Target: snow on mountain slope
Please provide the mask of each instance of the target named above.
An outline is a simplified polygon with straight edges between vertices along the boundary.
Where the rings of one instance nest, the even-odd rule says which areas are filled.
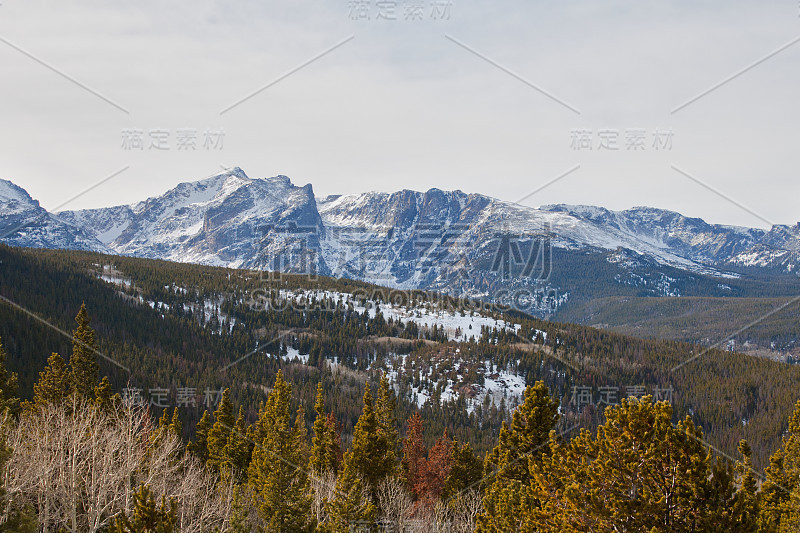
[[[722,225],[711,225],[698,218],[689,218],[675,212],[647,207],[639,207],[617,212],[591,206],[549,205],[540,209],[567,213],[592,223],[607,230],[612,228],[629,237],[652,246],[697,262],[714,263],[753,246],[765,234],[764,230]]]
[[[59,218],[72,225],[78,227],[91,228],[97,239],[108,247],[125,229],[129,227],[135,215],[129,205],[105,208],[70,211],[63,211],[56,214]]]
[[[7,180],[0,179],[0,202],[10,205],[13,201],[22,205],[30,205],[34,202],[28,193],[22,188]]]
[[[419,252],[425,249],[424,235],[420,235],[428,227],[442,235],[452,230],[449,249],[450,254],[470,256],[491,239],[498,246],[497,235],[505,233],[523,240],[545,235],[552,237],[552,246],[568,249],[594,248],[613,251],[620,247],[632,249],[651,257],[662,264],[702,274],[725,275],[716,269],[674,252],[668,245],[644,232],[632,231],[630,221],[626,224],[601,224],[587,216],[587,210],[572,212],[565,209],[546,208],[538,209],[479,195],[467,195],[459,191],[446,192],[433,189],[426,192],[402,191],[394,194],[372,193],[336,197],[318,202],[318,208],[326,226],[341,233],[358,233],[362,238],[352,240],[356,248],[343,255],[358,257],[364,247],[376,248],[374,255],[383,259],[386,264],[379,274],[400,286],[417,285],[426,280],[417,272],[411,273],[402,261],[412,259],[408,254],[398,257],[396,252],[408,247],[408,243]],[[331,252],[342,254],[348,243],[340,240],[334,243],[323,243],[323,252],[329,262]],[[602,212],[614,214],[596,207],[594,216]],[[394,273],[394,279],[387,275],[387,269]],[[436,247],[439,257],[444,250]],[[395,268],[390,264],[399,261]],[[493,251],[481,250],[485,254]]]
[[[0,180],[0,242],[15,246],[42,248],[55,248],[88,250],[106,253],[112,253],[109,249],[87,232],[62,220],[48,212],[22,188],[6,180]]]
[[[263,179],[251,179],[238,167],[195,182],[182,183],[163,195],[130,205],[103,209],[66,212],[61,215],[68,219],[91,226],[99,237],[118,253],[187,262],[236,267],[266,267],[271,256],[269,248],[287,232],[280,228],[291,223],[303,227],[310,226],[324,232],[315,209],[312,186],[295,187],[286,176]],[[268,239],[272,233],[277,239]]]
[[[669,211],[644,206],[616,212],[599,207],[560,205],[528,207],[477,194],[443,190],[379,192],[315,198],[311,185],[295,186],[286,175],[263,179],[249,178],[240,168],[233,168],[195,182],[182,183],[160,196],[123,206],[45,214],[51,227],[26,230],[7,242],[22,245],[94,249],[138,256],[204,264],[347,277],[396,288],[437,290],[450,295],[490,299],[500,293],[532,293],[530,312],[548,313],[571,297],[577,282],[595,275],[603,276],[605,292],[616,286],[636,287],[640,293],[655,296],[684,293],[672,285],[694,283],[697,275],[730,278],[739,277],[742,267],[763,268],[773,273],[796,272],[800,247],[800,226],[774,226],[770,231],[712,224]],[[22,189],[8,182],[0,182],[0,223],[11,228],[26,216],[38,216],[43,210]],[[550,256],[559,252],[558,283],[552,282]],[[584,292],[599,290],[591,282],[582,284]]]

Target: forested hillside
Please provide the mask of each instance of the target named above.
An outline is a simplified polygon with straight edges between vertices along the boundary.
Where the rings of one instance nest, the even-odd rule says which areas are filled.
[[[425,426],[417,411],[402,426],[394,415],[396,397],[385,374],[375,388],[365,382],[360,414],[350,445],[343,447],[337,417],[326,409],[321,382],[317,386],[310,436],[302,402],[295,411],[291,386],[279,371],[256,420],[250,424],[225,389],[212,416],[206,411],[196,425],[193,439],[184,445],[178,408],[165,412],[156,420],[146,406],[131,404],[112,392],[107,378],[99,379],[96,338],[84,306],[77,315],[69,363],[54,352],[35,384],[33,402],[16,398],[17,376],[5,369],[6,354],[0,345],[0,468],[3,472],[1,531],[47,531],[136,533],[186,531],[249,531],[342,533],[356,531],[570,532],[593,531],[691,532],[700,531],[783,532],[800,527],[798,465],[800,461],[800,400],[789,420],[789,429],[763,475],[753,467],[751,446],[741,439],[736,459],[714,449],[689,415],[675,425],[671,405],[648,396],[628,398],[606,409],[604,422],[594,431],[557,430],[561,405],[541,380],[525,389],[523,402],[503,424],[493,448],[482,461],[467,443],[459,443],[444,431],[432,446],[425,445]]]
[[[176,407],[180,396],[185,439],[207,405],[214,405],[221,389],[230,388],[232,400],[244,407],[247,419],[253,421],[279,369],[293,386],[293,400],[310,406],[320,381],[325,401],[341,423],[344,442],[348,443],[359,414],[363,382],[376,382],[385,371],[399,397],[395,415],[403,420],[419,409],[433,436],[446,428],[453,437],[470,442],[479,454],[489,450],[509,409],[519,403],[524,386],[543,380],[561,403],[563,428],[576,424],[591,428],[601,421],[603,408],[631,395],[656,394],[673,401],[677,420],[690,413],[715,445],[731,454],[742,437],[752,443],[754,462],[761,467],[778,444],[800,384],[800,369],[723,351],[675,342],[640,340],[582,326],[545,322],[517,313],[417,292],[392,291],[348,280],[279,275],[79,252],[0,248],[0,295],[6,299],[0,307],[0,332],[9,354],[9,367],[19,375],[21,397],[30,399],[34,382],[51,352],[68,353],[73,318],[83,302],[88,307],[99,344],[101,372],[109,376],[114,392],[138,394],[160,414],[160,406]],[[61,333],[30,315],[61,328]]]
[[[634,516],[626,530],[700,531],[723,519],[742,531],[796,519],[786,508],[797,487],[793,472],[800,423],[792,415],[800,384],[800,368],[684,343],[637,339],[588,327],[543,321],[473,301],[461,301],[429,293],[395,291],[352,281],[254,272],[80,252],[0,247],[0,332],[7,371],[0,372],[7,406],[8,489],[18,495],[6,518],[22,528],[32,520],[71,531],[99,530],[138,531],[137,521],[153,520],[179,530],[349,531],[351,527],[419,520],[464,531],[610,531]],[[69,445],[85,469],[103,459],[100,451],[85,459],[80,450],[130,450],[131,473],[110,478],[107,503],[90,502],[100,488],[87,485],[72,499],[51,495],[45,487],[65,482],[59,460],[40,440],[78,439]],[[667,488],[663,474],[674,470],[678,484]],[[106,428],[108,435],[94,443],[100,437],[87,428]]]
[[[557,314],[558,319],[612,330],[619,333],[646,338],[654,338],[693,342],[706,346],[718,344],[724,349],[733,349],[750,354],[763,356],[795,364],[800,358],[800,298],[788,295],[780,298],[750,298],[744,297],[730,298],[690,297],[610,297],[600,298],[569,308]]]

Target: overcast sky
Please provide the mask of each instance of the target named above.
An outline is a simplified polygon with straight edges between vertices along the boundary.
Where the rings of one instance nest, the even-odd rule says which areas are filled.
[[[553,203],[594,204],[617,210],[645,204],[674,210],[712,222],[759,227],[800,221],[800,180],[798,174],[800,107],[800,14],[797,0],[653,1],[410,0],[353,2],[346,0],[209,2],[0,0],[0,176],[23,186],[49,210],[123,168],[129,168],[60,208],[75,209],[131,203],[161,193],[183,181],[199,180],[228,166],[240,166],[251,178],[287,174],[296,185],[312,183],[317,195],[439,187],[481,193],[531,206]]]

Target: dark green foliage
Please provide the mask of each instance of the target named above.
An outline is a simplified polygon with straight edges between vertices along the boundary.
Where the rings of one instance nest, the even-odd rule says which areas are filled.
[[[214,422],[207,435],[207,443],[208,455],[207,464],[214,471],[219,472],[232,466],[228,451],[228,442],[231,435],[234,430],[235,419],[229,389],[225,389],[218,407],[214,413]]]
[[[761,486],[760,503],[759,531],[766,533],[796,531],[800,528],[800,464],[800,401],[798,401],[790,418],[788,431],[783,437],[781,447],[771,456],[769,465],[765,468],[766,478]]]
[[[114,393],[110,382],[107,376],[104,376],[98,385],[95,387],[94,392],[95,401],[103,410],[113,410],[119,408],[122,401],[120,395],[116,393]]]
[[[202,416],[195,426],[194,439],[188,443],[187,448],[188,451],[193,454],[204,464],[206,464],[209,458],[208,441],[208,433],[211,426],[208,411],[204,411]]]
[[[173,533],[177,519],[176,514],[177,503],[173,500],[168,505],[163,497],[158,505],[152,492],[146,485],[142,485],[134,496],[134,508],[129,518],[124,512],[117,517],[111,530],[114,533]]]
[[[33,404],[36,406],[54,403],[60,403],[67,397],[70,381],[70,373],[62,357],[58,353],[53,353],[48,360],[47,366],[44,371],[40,372],[40,379],[34,386],[34,400]]]
[[[2,343],[2,339],[0,339],[0,412],[5,412],[6,408],[12,413],[17,413],[19,409],[19,399],[17,398],[18,380],[16,373],[9,372],[6,367],[6,361],[7,355]]]
[[[313,431],[312,444],[309,462],[309,468],[311,472],[317,475],[321,475],[327,472],[335,472],[338,470],[339,448],[336,433],[336,429],[329,422],[325,409],[322,383],[317,384],[317,395],[315,403],[315,407],[316,417],[313,426]]]
[[[709,441],[729,455],[735,455],[738,442],[744,438],[752,445],[752,462],[760,469],[779,445],[800,381],[800,368],[712,349],[682,368],[670,371],[705,348],[677,342],[642,340],[581,326],[541,321],[519,313],[507,313],[521,326],[516,334],[496,328],[473,328],[474,343],[424,342],[423,338],[443,340],[442,330],[395,322],[380,312],[375,318],[307,291],[320,289],[374,296],[383,307],[388,291],[355,281],[285,275],[267,283],[255,272],[71,251],[18,249],[0,246],[0,293],[66,332],[73,329],[75,311],[85,301],[100,351],[131,370],[132,374],[100,357],[101,375],[108,375],[111,392],[127,387],[162,387],[170,389],[169,405],[174,407],[176,387],[193,386],[201,399],[204,390],[229,386],[231,402],[243,407],[245,422],[253,422],[266,395],[264,387],[273,381],[279,369],[292,387],[293,403],[311,407],[317,395],[316,384],[321,382],[326,409],[335,416],[344,439],[348,443],[360,413],[362,385],[366,379],[374,384],[399,353],[407,357],[395,365],[397,394],[393,417],[403,421],[417,410],[411,389],[413,385],[433,398],[420,409],[426,428],[426,448],[444,431],[482,455],[494,448],[500,427],[515,403],[478,405],[468,411],[464,396],[442,403],[439,384],[449,379],[467,397],[473,384],[482,385],[484,364],[525,376],[528,385],[542,379],[562,406],[561,430],[579,424],[591,429],[603,421],[603,412],[596,407],[578,408],[569,404],[571,386],[620,386],[620,399],[627,385],[674,387],[675,421],[691,412]],[[9,306],[0,305],[0,331],[8,353],[7,370],[18,373],[21,397],[31,399],[48,352],[70,353],[69,339]],[[191,432],[208,406],[199,401],[181,409],[185,438],[200,442]],[[302,300],[298,306],[277,305],[267,311],[260,304],[276,302],[277,290],[294,290]],[[112,285],[97,278],[104,265],[110,265],[131,283]],[[419,305],[437,298],[422,292],[397,292],[398,302]],[[307,365],[281,359],[289,347],[314,355],[316,363]],[[333,373],[325,358],[337,357],[343,373]],[[215,320],[206,321],[202,308],[213,301]],[[438,303],[464,311],[463,303],[439,298]],[[588,268],[585,283],[592,284],[596,273]],[[436,365],[443,360],[431,376],[419,371]],[[483,315],[504,318],[491,307]],[[591,268],[605,268],[601,260]]]
[[[531,484],[530,463],[537,464],[549,453],[548,439],[558,420],[558,401],[551,398],[548,389],[543,382],[537,382],[534,386],[526,388],[524,403],[514,411],[510,426],[505,423],[501,429],[497,445],[485,459],[484,474],[487,484],[484,500],[484,510],[478,518],[478,532],[497,532],[513,530],[518,527],[520,518],[527,509],[538,506],[537,500],[531,497],[528,488]]]
[[[94,331],[89,324],[90,320],[85,304],[83,302],[75,319],[77,326],[73,334],[73,348],[69,363],[71,368],[70,384],[72,392],[84,398],[90,398],[99,379],[99,366],[97,362],[97,345]]]
[[[299,410],[292,426],[290,413],[291,387],[279,372],[272,390],[260,413],[252,457],[248,470],[248,484],[252,490],[254,502],[266,531],[286,533],[295,532],[299,533],[313,531],[315,526],[311,511],[308,478],[305,468],[308,461],[305,425],[303,411]]]
[[[483,466],[481,460],[474,453],[468,442],[460,446],[455,441],[452,450],[452,458],[450,472],[446,479],[442,500],[449,500],[456,497],[458,494],[470,489],[479,490],[481,489],[480,483],[483,478]]]
[[[704,442],[702,430],[688,417],[676,425],[672,425],[672,408],[665,402],[655,403],[646,395],[643,399],[628,398],[620,405],[606,410],[606,421],[599,427],[595,436],[585,430],[566,443],[552,434],[549,444],[549,453],[540,460],[529,459],[528,463],[533,480],[527,485],[527,496],[537,504],[524,508],[505,525],[520,531],[572,532],[591,531],[644,531],[706,532],[721,531],[754,532],[754,485],[747,469],[749,459],[746,454],[739,468],[722,459],[715,462],[712,451]],[[742,452],[749,452],[746,446],[741,445]]]

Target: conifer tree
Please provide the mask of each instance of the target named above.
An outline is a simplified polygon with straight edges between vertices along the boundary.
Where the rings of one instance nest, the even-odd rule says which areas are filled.
[[[295,415],[295,419],[292,431],[292,441],[295,444],[297,452],[301,458],[301,462],[296,463],[304,467],[308,464],[309,460],[308,433],[305,421],[305,411],[302,405],[299,405]]]
[[[736,475],[736,486],[740,488],[736,493],[732,514],[734,525],[731,529],[747,532],[755,532],[758,528],[759,511],[758,506],[757,483],[753,472],[752,451],[747,441],[741,440],[737,448],[743,458],[735,464]],[[730,508],[726,505],[725,509]]]
[[[335,457],[336,469],[334,470],[338,471],[341,465],[343,458],[343,454],[341,434],[341,425],[337,423],[336,415],[331,411],[326,418],[326,424],[330,433],[333,437],[333,446],[332,450]]]
[[[521,508],[513,523],[510,516],[505,516],[501,526],[522,531],[660,531],[688,532],[725,530],[745,533],[754,531],[751,501],[755,484],[728,462],[720,461],[714,464],[712,450],[704,444],[702,430],[687,417],[676,425],[672,425],[672,407],[666,402],[652,403],[652,397],[625,398],[619,406],[606,408],[606,422],[597,429],[596,436],[585,430],[566,444],[551,435],[550,453],[539,461],[528,461],[534,479],[528,499],[536,504]],[[749,451],[744,444],[741,448],[746,464]],[[743,498],[742,489],[751,493]]]
[[[451,452],[453,445],[453,441],[448,437],[446,429],[444,434],[438,439],[428,453],[428,457],[425,465],[424,488],[424,496],[430,506],[437,502],[443,493],[446,479],[450,472],[451,462]]]
[[[309,462],[310,471],[319,477],[326,472],[335,472],[338,467],[338,448],[336,439],[335,428],[331,428],[325,409],[322,384],[320,381],[317,386],[317,392],[315,404],[316,417],[312,428],[313,430],[312,444]]]
[[[465,443],[460,447],[454,442],[452,449],[452,458],[450,471],[445,481],[444,491],[442,497],[445,501],[454,497],[459,493],[469,489],[480,490],[479,484],[483,476],[483,466],[481,461],[474,453],[469,443]]]
[[[759,531],[768,533],[800,530],[800,481],[800,401],[798,401],[792,414],[789,419],[788,429],[782,440],[782,445],[771,457],[768,465],[765,469],[766,478],[761,488],[760,495],[760,515],[758,520]]]
[[[248,436],[248,427],[245,419],[243,407],[240,406],[239,412],[236,421],[230,434],[226,445],[225,454],[227,460],[238,482],[246,481],[247,469],[251,459],[253,448],[253,444],[251,440]]]
[[[18,379],[16,373],[8,372],[6,365],[7,354],[0,338],[0,413],[4,412],[7,408],[12,413],[17,413],[19,409],[19,399],[16,397],[18,385]]]
[[[413,415],[408,419],[408,429],[403,444],[403,453],[402,464],[403,476],[409,489],[416,498],[420,497],[420,493],[423,489],[423,482],[425,478],[425,455],[426,451],[423,439],[423,421],[418,411],[415,411]]]
[[[312,532],[315,527],[311,511],[308,477],[302,465],[306,465],[308,460],[305,456],[305,426],[301,409],[292,426],[290,413],[291,387],[283,378],[283,374],[279,370],[274,386],[260,415],[259,426],[264,437],[255,446],[248,471],[248,482],[252,490],[259,516],[265,525],[265,532]]]
[[[344,454],[342,471],[337,480],[335,497],[328,505],[328,513],[331,521],[323,527],[325,532],[342,533],[349,531],[353,524],[371,524],[376,518],[376,508],[372,500],[372,492],[382,478],[383,471],[381,461],[384,456],[380,441],[378,420],[375,412],[371,390],[367,381],[364,388],[362,412],[355,427],[351,447]]]
[[[180,419],[178,409],[176,406],[173,410],[172,416],[170,420],[169,429],[174,436],[179,439],[182,437],[183,425]]]
[[[85,304],[82,305],[75,319],[77,326],[73,334],[73,350],[70,359],[72,392],[84,398],[91,398],[99,377],[99,367],[96,356],[97,348],[95,333],[89,324],[90,320]]]
[[[163,496],[160,503],[157,507],[153,493],[145,484],[134,494],[134,508],[130,519],[124,512],[115,519],[114,525],[111,529],[113,533],[170,533],[174,531],[177,520],[177,505],[175,501],[171,500],[168,508]]]
[[[195,439],[187,444],[187,450],[200,460],[203,465],[207,463],[209,457],[208,446],[208,433],[211,427],[211,424],[209,414],[206,409],[195,427]]]
[[[103,410],[106,411],[111,411],[116,409],[121,405],[122,401],[120,395],[116,393],[113,393],[112,387],[107,376],[104,376],[98,385],[94,389],[95,404]]]
[[[372,393],[368,381],[365,385],[363,400],[363,410],[354,429],[353,440],[350,450],[344,456],[344,472],[342,477],[361,477],[370,489],[377,487],[378,483],[385,477],[386,441],[382,434],[379,420],[373,402]],[[351,471],[355,476],[348,476]]]
[[[182,424],[178,415],[178,411],[177,407],[173,409],[173,412],[170,417],[168,409],[164,409],[158,423],[158,429],[167,433],[179,439],[181,438]]]
[[[400,442],[395,414],[396,400],[385,372],[379,382],[377,399],[375,403],[375,410],[378,434],[378,440],[375,459],[375,471],[378,479],[384,479],[397,473],[398,465],[398,454]]]
[[[536,504],[529,496],[529,487],[531,480],[528,463],[532,461],[537,461],[550,450],[547,446],[549,435],[558,420],[558,401],[550,397],[548,388],[540,381],[533,386],[526,387],[523,403],[514,411],[510,426],[504,421],[501,428],[497,446],[487,455],[484,465],[484,474],[487,479],[491,479],[484,498],[484,509],[477,519],[477,532],[496,532],[512,530],[518,527],[520,518],[525,511]]]
[[[227,447],[229,438],[234,426],[235,422],[233,411],[233,405],[230,399],[230,391],[226,388],[223,392],[221,400],[217,408],[214,412],[214,422],[207,435],[207,440],[208,458],[207,463],[210,468],[216,472],[221,472],[222,470],[231,466],[227,452]]]
[[[246,484],[237,484],[233,486],[233,496],[231,504],[231,514],[228,532],[233,533],[250,533],[257,530],[258,524],[258,519],[254,512],[250,490],[250,487]]]
[[[34,400],[33,405],[38,406],[54,403],[60,403],[67,397],[70,380],[70,375],[63,358],[58,353],[53,353],[48,359],[47,365],[43,371],[39,373],[39,380],[34,386]]]

